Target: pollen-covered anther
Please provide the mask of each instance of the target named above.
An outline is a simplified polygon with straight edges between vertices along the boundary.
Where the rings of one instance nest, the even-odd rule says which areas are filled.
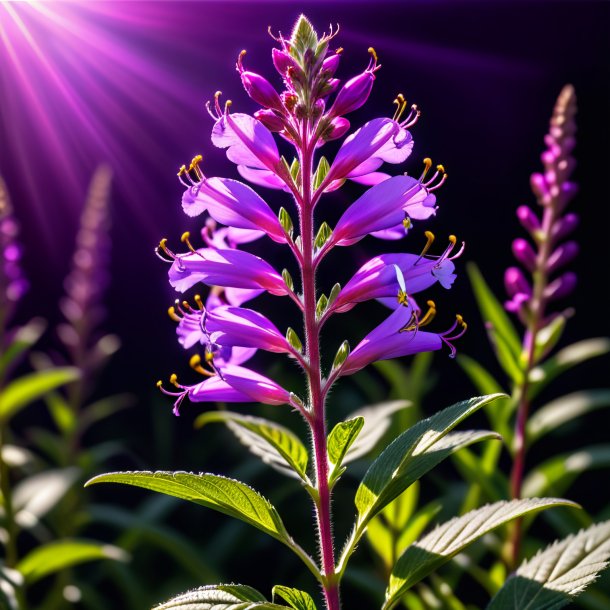
[[[179,316],[176,312],[176,308],[172,306],[168,308],[168,314],[170,318],[174,321],[178,323],[182,321],[182,317]]]
[[[408,295],[405,291],[401,289],[397,294],[397,300],[400,305],[408,306],[409,304],[409,299]]]
[[[436,190],[441,187],[446,180],[448,176],[443,165],[440,164],[436,166],[436,171],[428,181],[424,182],[423,181],[427,173],[430,168],[428,167],[420,180],[422,180],[424,186],[426,187],[428,191],[432,191]],[[432,165],[430,162],[430,167]]]
[[[199,310],[204,310],[204,307],[202,299],[200,295],[199,294],[195,294],[197,295],[194,295],[194,300]]]
[[[393,120],[399,122],[404,112],[407,105],[407,101],[401,92],[396,97],[393,102],[397,107],[393,116]]]
[[[401,128],[407,129],[411,127],[416,124],[418,120],[421,115],[421,112],[416,104],[413,104],[407,116],[400,124]]]
[[[159,245],[155,248],[155,252],[156,256],[165,262],[173,263],[176,258],[175,253],[170,250],[167,246],[167,238],[160,239]],[[169,260],[160,253],[163,252],[171,260]]]
[[[467,324],[461,315],[457,313],[456,320],[450,329],[439,335],[442,340],[450,349],[450,357],[455,357],[457,351],[451,342],[461,338],[467,330]],[[450,337],[450,335],[459,328],[458,332]]]
[[[180,242],[185,243],[191,252],[196,253],[196,251],[192,245],[190,241],[190,232],[186,231],[181,235]]]
[[[183,386],[179,385],[177,375],[174,373],[170,375],[169,382],[176,387],[180,389],[183,388],[181,387]]]
[[[425,245],[420,254],[418,259],[416,260],[415,264],[418,264],[424,257],[429,250],[435,239],[435,235],[430,231],[426,231],[424,234],[427,240]]]
[[[435,318],[437,311],[435,303],[433,300],[427,300],[428,309],[424,315],[419,321],[419,327],[425,326],[429,324]]]
[[[368,53],[372,56],[372,59],[375,63],[376,64],[378,60],[378,57],[376,52],[374,48],[373,47],[369,47],[368,49]]]
[[[200,374],[206,376],[210,377],[215,375],[214,371],[209,371],[204,368],[201,364],[202,360],[199,354],[194,354],[189,361],[189,366],[194,370]],[[207,353],[206,355],[206,362],[208,362]]]

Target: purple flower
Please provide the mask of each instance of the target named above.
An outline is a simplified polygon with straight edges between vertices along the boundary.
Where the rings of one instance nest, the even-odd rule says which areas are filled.
[[[365,337],[350,353],[339,371],[341,376],[350,375],[357,372],[369,364],[376,361],[401,357],[427,351],[433,351],[441,349],[444,343],[451,349],[451,356],[455,355],[455,349],[451,342],[462,336],[466,329],[466,325],[459,315],[455,324],[445,332],[440,334],[425,332],[418,329],[422,322],[418,320],[418,312],[410,306],[403,306],[394,311],[391,315]],[[450,336],[459,326],[460,330],[455,335]],[[425,315],[429,317],[435,315],[431,313]],[[435,307],[431,303],[431,311]]]

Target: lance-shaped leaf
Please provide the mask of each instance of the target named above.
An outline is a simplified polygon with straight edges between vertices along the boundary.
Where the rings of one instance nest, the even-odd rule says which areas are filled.
[[[291,547],[293,543],[277,511],[269,501],[257,492],[242,482],[224,477],[205,473],[201,474],[182,472],[165,472],[135,471],[110,473],[97,476],[87,482],[86,486],[104,482],[125,484],[143,488],[187,500],[218,511],[248,523]]]
[[[227,585],[209,585],[182,594],[162,604],[156,606],[154,610],[276,610],[287,607],[277,605],[269,602],[257,590],[245,585],[231,584]]]
[[[383,609],[392,608],[407,590],[434,571],[479,538],[496,528],[518,517],[555,506],[578,506],[568,501],[551,498],[534,499],[503,501],[488,505],[441,524],[419,541],[409,546],[398,560],[392,572]]]
[[[495,394],[462,401],[418,423],[397,437],[370,466],[356,492],[355,503],[358,510],[358,527],[361,528],[386,505],[401,494],[407,487],[456,450],[477,441],[497,437],[491,432],[468,432],[455,435],[447,443],[442,443],[443,438],[462,421],[485,405],[503,395]]]
[[[592,526],[563,540],[557,541],[520,566],[514,575],[512,575],[488,605],[487,610],[556,610],[568,604],[591,583],[596,580],[600,572],[607,567],[610,556],[610,520]]]
[[[202,414],[195,421],[195,427],[201,427],[212,422],[224,422],[239,440],[243,444],[255,455],[281,473],[301,478],[304,482],[309,482],[306,472],[308,461],[308,451],[297,436],[287,428],[269,420],[227,411],[211,411]]]
[[[64,367],[34,372],[17,379],[4,388],[0,396],[0,421],[6,421],[27,405],[42,397],[53,390],[65,384],[77,380],[80,374],[77,368],[71,367]]]
[[[129,557],[123,550],[115,546],[103,544],[95,541],[62,539],[37,547],[22,559],[17,566],[17,570],[21,573],[28,584],[32,584],[44,577],[76,565],[95,560],[108,559],[126,561]]]
[[[274,600],[276,595],[285,600],[294,610],[317,610],[313,600],[309,594],[301,590],[280,585],[276,585],[273,589]]]
[[[341,468],[345,455],[356,439],[363,427],[364,421],[364,417],[356,417],[346,421],[340,422],[335,426],[329,435],[327,440],[328,458],[332,467],[329,476],[329,481],[331,485],[340,476],[344,469]]]
[[[610,389],[592,389],[572,393],[561,397],[550,402],[536,411],[530,418],[527,425],[527,430],[529,445],[557,427],[578,418],[591,411],[610,406]]]
[[[23,356],[27,351],[31,347],[36,343],[46,328],[46,324],[44,320],[40,318],[34,318],[27,323],[16,330],[11,341],[0,355],[0,374],[6,372],[9,367],[12,368],[17,364],[19,358]]]

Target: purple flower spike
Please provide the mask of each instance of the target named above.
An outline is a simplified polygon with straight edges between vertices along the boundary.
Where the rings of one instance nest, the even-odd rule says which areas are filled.
[[[562,267],[573,261],[577,256],[579,252],[579,247],[577,243],[573,241],[569,241],[559,246],[549,257],[547,263],[547,268],[549,273],[553,273]]]
[[[208,248],[182,254],[176,255],[169,271],[170,284],[179,292],[184,292],[199,282],[203,283],[209,286],[220,286],[258,290],[265,290],[275,295],[281,296],[289,294],[286,284],[280,275],[264,260],[250,253],[231,249],[216,250]]]
[[[516,259],[524,265],[528,271],[533,271],[536,266],[536,255],[531,245],[524,238],[518,238],[513,241],[512,248],[513,253]]]
[[[551,237],[555,243],[571,234],[577,227],[579,223],[579,218],[577,214],[573,213],[569,213],[556,222],[551,231]]]
[[[536,231],[540,230],[540,222],[538,218],[534,212],[527,206],[518,206],[516,213],[517,217],[524,228],[532,235],[536,233]]]
[[[556,300],[564,298],[570,295],[576,287],[577,283],[577,277],[575,273],[571,272],[566,272],[566,273],[552,281],[545,289],[544,293],[544,297],[549,300]]]

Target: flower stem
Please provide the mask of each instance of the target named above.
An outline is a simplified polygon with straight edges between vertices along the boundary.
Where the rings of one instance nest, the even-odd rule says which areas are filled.
[[[316,293],[315,278],[313,204],[312,199],[312,166],[314,145],[305,139],[301,156],[302,196],[300,211],[300,224],[303,256],[301,265],[306,347],[308,365],[307,372],[311,418],[310,423],[315,464],[317,497],[315,507],[318,536],[318,542],[325,582],[323,586],[327,610],[340,610],[339,588],[336,579],[333,537],[332,536],[331,495],[328,482],[328,461],[326,439],[326,424],[325,401],[322,387],[319,336],[319,324],[316,318]],[[308,128],[305,123],[303,133]]]

